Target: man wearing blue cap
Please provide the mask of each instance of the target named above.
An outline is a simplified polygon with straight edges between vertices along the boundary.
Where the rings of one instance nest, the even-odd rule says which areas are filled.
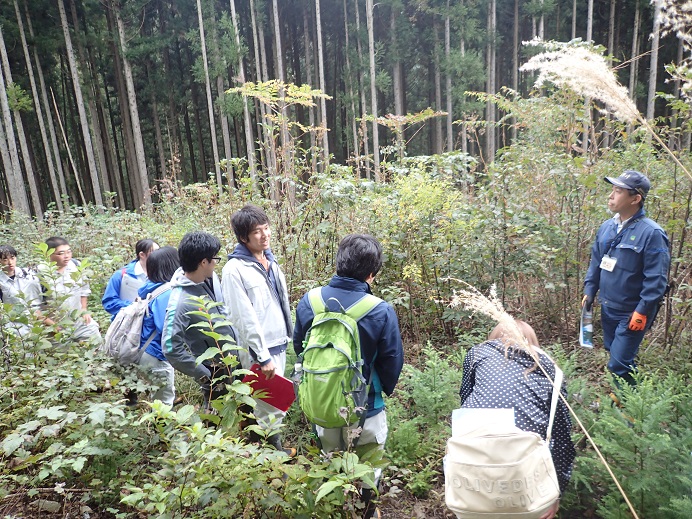
[[[605,349],[610,353],[608,368],[611,372],[633,385],[632,373],[635,368],[635,357],[646,330],[651,326],[660,302],[665,292],[670,261],[669,240],[664,230],[655,222],[645,216],[643,205],[650,188],[650,180],[639,171],[627,170],[617,178],[605,177],[605,181],[613,185],[608,201],[608,209],[616,215],[602,224],[592,248],[591,260],[584,284],[584,294],[582,305],[591,306],[598,291],[601,305],[601,317]]]

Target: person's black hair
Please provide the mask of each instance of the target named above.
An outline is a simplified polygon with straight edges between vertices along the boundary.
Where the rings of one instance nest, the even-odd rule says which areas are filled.
[[[217,255],[221,248],[221,244],[218,238],[208,233],[200,231],[193,231],[185,235],[180,242],[178,249],[178,253],[180,260],[180,265],[185,273],[190,273],[197,270],[201,261],[205,259],[211,260]]]
[[[336,272],[338,276],[354,278],[360,281],[365,281],[371,274],[376,275],[383,265],[382,248],[377,239],[370,235],[364,234],[351,234],[343,238],[339,245],[336,258]]]
[[[12,258],[17,256],[17,251],[10,245],[0,245],[0,259]]]
[[[242,208],[232,215],[231,221],[232,227],[237,239],[241,243],[246,243],[250,234],[256,226],[261,225],[269,224],[269,220],[265,212],[259,207],[251,204],[247,204]]]
[[[173,275],[180,265],[178,250],[174,247],[170,246],[166,246],[152,252],[147,261],[147,275],[150,281],[157,283],[164,283],[170,281]]]
[[[138,241],[135,246],[135,253],[137,259],[140,253],[144,253],[146,254],[152,251],[152,249],[156,243],[153,239],[145,238],[147,239],[142,239]]]
[[[48,249],[55,249],[60,246],[64,245],[68,245],[69,247],[69,242],[65,239],[61,237],[55,236],[51,237],[50,237],[45,241],[46,245],[47,243]]]
[[[640,209],[644,207],[645,197],[640,191],[632,189],[627,189],[628,193],[630,196],[634,196],[639,195],[641,198],[639,204]]]

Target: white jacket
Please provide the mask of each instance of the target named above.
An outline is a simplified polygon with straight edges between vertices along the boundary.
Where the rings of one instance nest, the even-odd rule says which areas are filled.
[[[265,363],[278,348],[285,349],[285,346],[291,339],[293,329],[285,277],[269,250],[267,256],[271,263],[271,267],[278,286],[278,297],[271,286],[268,274],[264,269],[247,251],[244,246],[239,245],[229,259],[222,271],[222,286],[223,298],[229,313],[230,320],[239,332],[239,343],[248,348],[259,363]],[[270,349],[276,350],[270,353]]]

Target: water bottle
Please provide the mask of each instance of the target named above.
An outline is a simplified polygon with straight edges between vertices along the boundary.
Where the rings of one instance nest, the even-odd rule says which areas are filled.
[[[585,348],[593,348],[593,315],[592,310],[588,310],[584,307],[582,314],[580,333],[580,345]]]

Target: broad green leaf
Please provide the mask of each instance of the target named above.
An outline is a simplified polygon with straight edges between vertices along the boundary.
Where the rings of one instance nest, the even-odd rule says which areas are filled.
[[[206,335],[212,339],[217,342],[221,340],[222,335],[216,332],[208,330],[202,330],[202,334]]]
[[[65,406],[59,405],[61,406],[53,406],[47,409],[39,409],[37,413],[37,417],[44,417],[50,420],[57,420],[62,418],[66,414],[62,410]]]
[[[43,424],[40,421],[36,420],[32,420],[18,427],[18,431],[22,433],[27,433],[31,432],[35,430]]]
[[[87,460],[87,458],[82,456],[80,456],[73,462],[72,467],[75,472],[80,473],[82,470],[84,465]]]
[[[12,433],[5,438],[2,443],[2,448],[5,455],[8,456],[10,455],[18,448],[23,444],[23,437],[16,433]]]
[[[247,384],[232,384],[231,386],[231,390],[238,394],[244,395],[248,395],[252,394],[252,388]]]
[[[344,483],[340,481],[331,480],[326,482],[320,486],[316,496],[315,503],[317,503],[324,497],[339,487]]]
[[[179,423],[183,423],[188,421],[193,415],[195,411],[194,407],[191,405],[186,405],[177,411],[176,416],[176,421]]]
[[[196,359],[196,364],[199,365],[205,361],[205,360],[209,360],[221,354],[221,350],[216,347],[209,348],[201,355]]]
[[[99,408],[89,413],[88,418],[92,424],[104,425],[105,423],[106,414],[105,409]]]

